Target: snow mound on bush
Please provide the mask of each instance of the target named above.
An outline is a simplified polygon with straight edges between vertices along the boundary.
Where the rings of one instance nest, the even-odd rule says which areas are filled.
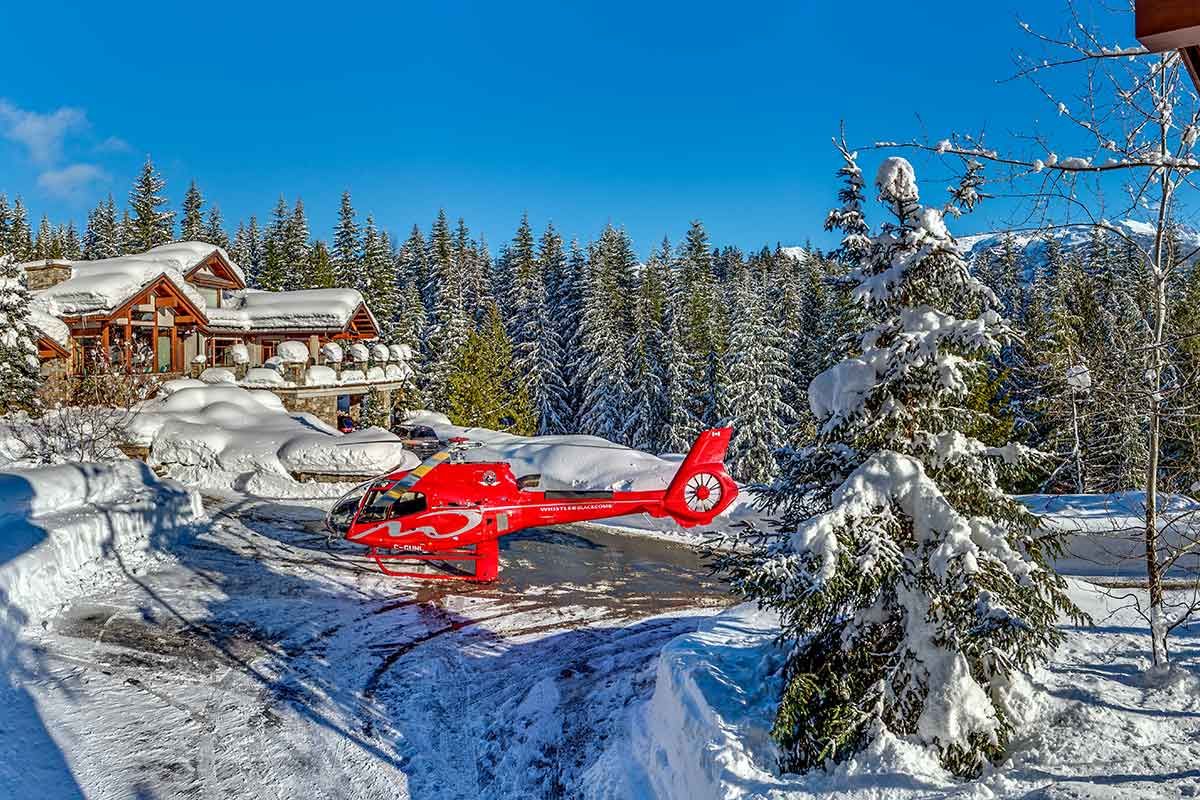
[[[205,384],[236,383],[237,379],[235,375],[231,370],[220,367],[211,367],[204,370],[199,377],[200,382]]]
[[[356,362],[366,362],[369,358],[369,351],[366,345],[359,342],[353,342],[347,349],[350,359]]]
[[[370,347],[370,353],[372,360],[379,362],[385,362],[389,360],[391,356],[388,346],[381,343],[376,343]]]
[[[399,439],[386,430],[370,429],[343,435],[309,414],[289,414],[278,397],[271,392],[226,385],[182,389],[167,397],[145,402],[132,423],[138,442],[149,446],[151,462],[168,466],[172,474],[197,485],[226,487],[232,485],[243,486],[248,479],[278,478],[291,483],[291,472],[312,472],[354,475],[374,475],[398,468],[410,468],[420,463],[416,455],[402,449]]]
[[[249,364],[250,358],[248,348],[245,344],[238,343],[228,348],[227,353],[228,358],[236,365]]]
[[[245,377],[241,382],[244,386],[281,386],[286,385],[287,381],[274,369],[267,367],[249,369]]]
[[[276,351],[279,359],[284,363],[295,363],[304,364],[308,362],[310,355],[308,346],[303,342],[293,340],[289,340],[280,343]]]
[[[341,363],[344,357],[343,349],[336,342],[328,342],[321,347],[321,355],[324,360],[331,363]]]
[[[305,375],[305,386],[337,385],[338,380],[337,373],[331,367],[315,365],[308,368]]]

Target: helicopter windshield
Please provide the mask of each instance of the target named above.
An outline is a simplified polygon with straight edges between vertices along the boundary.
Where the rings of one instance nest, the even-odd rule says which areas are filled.
[[[388,491],[384,492],[378,489],[373,489],[368,495],[357,520],[359,522],[375,522],[407,515],[425,510],[427,506],[426,498],[423,493],[408,491],[398,493],[394,491]]]

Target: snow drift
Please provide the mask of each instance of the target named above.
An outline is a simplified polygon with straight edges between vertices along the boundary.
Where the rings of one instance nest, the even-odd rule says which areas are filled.
[[[0,641],[117,570],[134,568],[156,550],[168,549],[203,513],[198,494],[174,482],[157,478],[146,465],[135,460],[110,463],[84,463],[0,471]]]

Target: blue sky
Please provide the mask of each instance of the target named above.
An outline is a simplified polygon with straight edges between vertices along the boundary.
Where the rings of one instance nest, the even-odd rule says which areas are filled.
[[[590,239],[608,221],[626,226],[643,254],[666,234],[677,241],[693,217],[703,219],[714,241],[753,247],[769,242],[830,244],[819,225],[835,194],[837,158],[828,141],[844,119],[852,143],[942,135],[951,128],[1003,137],[1053,112],[1026,84],[996,82],[1012,73],[1013,52],[1029,43],[1016,18],[1052,29],[1061,24],[1058,2],[1004,0],[985,4],[864,2],[690,3],[558,2],[528,3],[291,4],[284,10],[255,3],[19,3],[6,6],[6,29],[31,35],[0,35],[6,68],[0,102],[0,191],[22,195],[35,216],[79,219],[109,190],[121,201],[147,152],[161,166],[174,208],[193,177],[231,225],[252,213],[267,216],[280,193],[304,198],[314,233],[327,239],[342,189],[350,189],[361,215],[371,211],[386,229],[403,235],[415,221],[425,228],[441,206],[496,244],[510,238],[523,210],[539,230],[550,219],[564,233]],[[945,184],[947,170],[934,166],[922,175],[931,192]],[[955,232],[990,227],[998,206]]]

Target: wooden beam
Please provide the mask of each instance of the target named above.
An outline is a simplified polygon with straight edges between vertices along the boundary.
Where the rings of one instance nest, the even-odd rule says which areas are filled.
[[[1200,44],[1200,4],[1193,0],[1136,0],[1135,17],[1135,35],[1139,42],[1151,52],[1177,50]]]

